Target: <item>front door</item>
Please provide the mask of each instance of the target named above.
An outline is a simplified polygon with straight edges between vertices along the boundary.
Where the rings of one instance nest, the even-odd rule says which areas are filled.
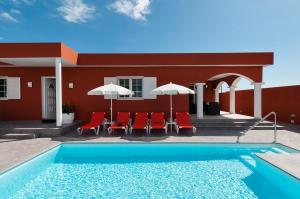
[[[46,77],[42,80],[44,80],[43,89],[43,119],[50,120],[55,120],[56,118],[56,89],[55,78],[52,78]]]

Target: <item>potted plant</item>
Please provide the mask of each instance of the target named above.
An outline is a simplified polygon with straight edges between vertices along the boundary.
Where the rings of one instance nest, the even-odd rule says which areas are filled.
[[[62,123],[64,124],[68,124],[73,123],[74,119],[74,106],[68,103],[64,104],[62,106]]]

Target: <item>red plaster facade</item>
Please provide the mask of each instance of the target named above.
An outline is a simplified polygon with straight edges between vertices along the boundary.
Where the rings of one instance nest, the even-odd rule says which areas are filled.
[[[75,111],[76,119],[85,121],[89,119],[92,111],[105,111],[109,113],[109,106],[110,101],[101,96],[88,96],[87,91],[104,84],[104,77],[127,76],[133,76],[156,77],[158,86],[171,82],[187,86],[198,82],[207,83],[207,87],[204,92],[204,101],[214,101],[214,83],[207,80],[217,75],[228,73],[239,74],[250,78],[256,82],[262,82],[262,76],[263,66],[273,64],[273,53],[205,53],[143,54],[82,54],[78,53],[61,43],[44,44],[0,44],[0,62],[7,60],[4,58],[12,58],[61,57],[73,65],[62,68],[62,90],[63,102],[68,102],[75,105]],[[42,97],[41,80],[42,76],[55,76],[55,68],[43,65],[34,67],[18,65],[9,65],[5,62],[0,67],[0,76],[20,77],[21,83],[21,99],[15,100],[0,100],[0,120],[38,120],[42,119]],[[131,111],[132,113],[138,111],[160,111],[169,112],[169,98],[166,96],[158,96],[157,99],[131,100],[114,100],[114,114],[118,111]],[[188,111],[189,107],[189,101],[188,96],[174,96],[173,100],[174,106],[174,112],[179,111]],[[68,88],[68,82],[73,82],[75,88]],[[32,82],[33,87],[27,87],[27,82]],[[22,52],[17,50],[22,48]]]

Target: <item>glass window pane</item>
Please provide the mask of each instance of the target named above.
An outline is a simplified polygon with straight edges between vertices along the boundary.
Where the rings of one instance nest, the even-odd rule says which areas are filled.
[[[0,78],[0,98],[6,98],[7,96],[7,80],[2,78],[1,80]]]
[[[132,79],[132,89],[134,93],[133,97],[142,97],[142,79]]]
[[[129,79],[120,79],[119,81],[119,85],[124,87],[128,89],[129,89]]]
[[[129,79],[119,79],[119,85],[128,89],[130,88],[129,85]],[[118,97],[124,98],[129,97],[129,95],[121,95]]]

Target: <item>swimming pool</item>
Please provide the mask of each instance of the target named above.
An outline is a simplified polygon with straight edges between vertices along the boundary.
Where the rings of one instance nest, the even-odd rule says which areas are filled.
[[[0,198],[113,198],[273,198],[300,198],[300,182],[296,179],[256,157],[254,153],[293,153],[298,152],[281,145],[269,144],[260,145],[250,144],[198,144],[194,143],[150,144],[89,144],[69,143],[58,146],[0,175]]]

